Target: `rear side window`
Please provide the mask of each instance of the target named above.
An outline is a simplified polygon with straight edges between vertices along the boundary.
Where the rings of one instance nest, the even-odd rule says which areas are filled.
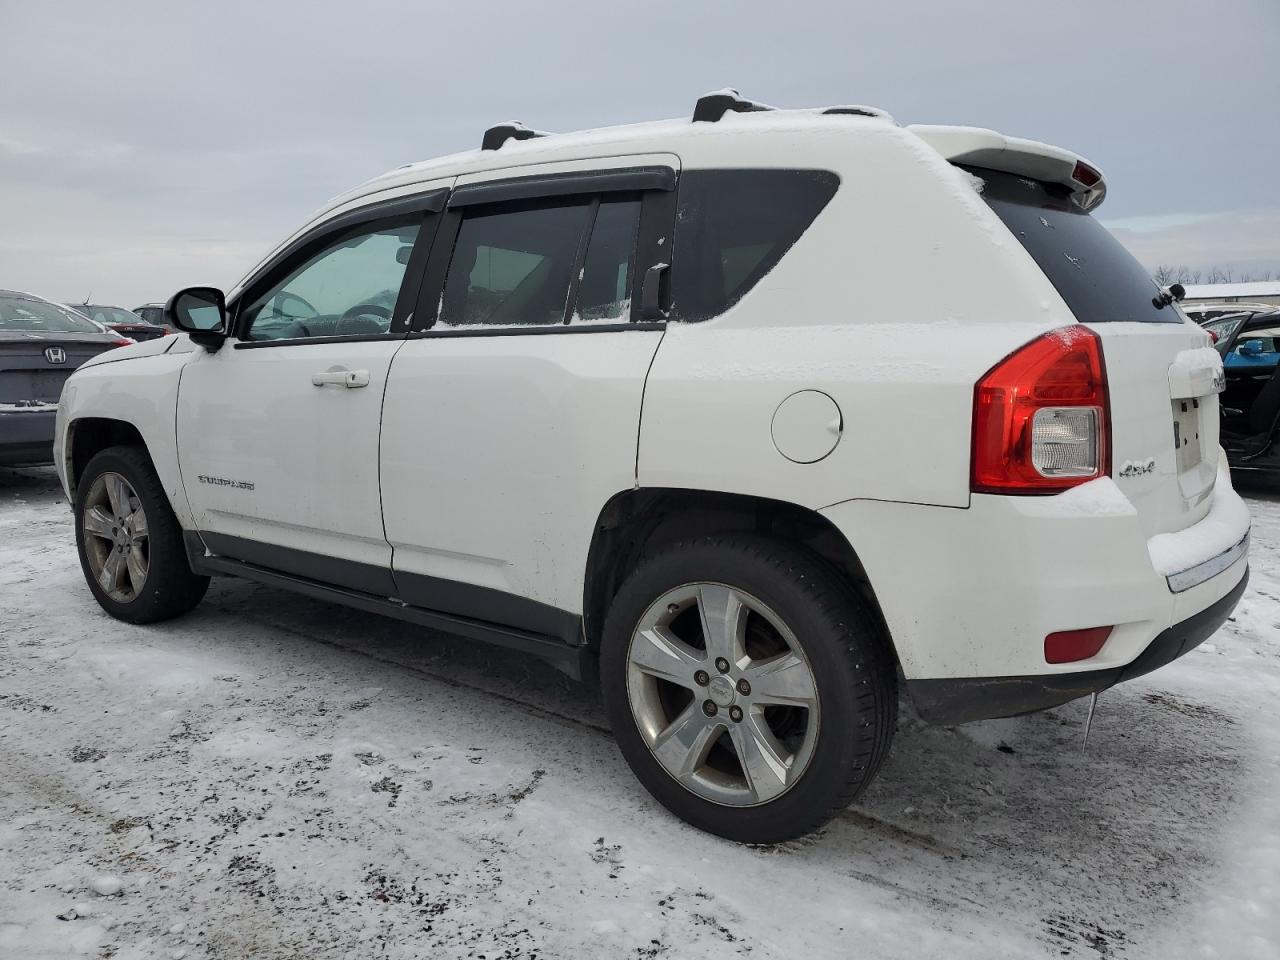
[[[1125,321],[1181,323],[1181,316],[1171,307],[1158,308],[1151,302],[1159,290],[1148,273],[1110,232],[1076,203],[1065,188],[983,168],[965,167],[984,182],[982,196],[1036,262],[1079,321],[1087,323]]]
[[[840,183],[836,173],[814,170],[696,170],[683,172],[680,179],[672,270],[673,313],[683,320],[702,320],[718,315],[737,302],[776,265],[831,199]]]

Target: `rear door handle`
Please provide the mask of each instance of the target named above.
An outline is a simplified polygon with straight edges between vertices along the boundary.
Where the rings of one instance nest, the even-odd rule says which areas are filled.
[[[329,385],[339,385],[351,389],[368,386],[370,382],[370,375],[368,370],[348,370],[344,368],[334,368],[322,372],[314,373],[311,378],[311,382],[318,387]]]

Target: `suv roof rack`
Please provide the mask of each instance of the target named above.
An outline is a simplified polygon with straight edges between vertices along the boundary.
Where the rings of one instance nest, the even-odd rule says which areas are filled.
[[[483,135],[481,150],[497,150],[510,140],[520,141],[548,136],[546,132],[532,129],[517,121],[509,121],[488,128]]]
[[[704,95],[697,100],[692,118],[694,122],[717,122],[728,112],[742,113],[772,111],[778,108],[742,98],[736,89],[725,88]],[[825,108],[820,111],[824,115],[851,115],[882,119],[893,121],[892,116],[880,108],[863,105],[839,105]]]
[[[822,110],[822,115],[853,115],[892,120],[891,115],[880,108],[863,105],[841,105],[826,108]]]
[[[741,113],[771,111],[774,107],[742,98],[738,91],[731,88],[725,88],[704,95],[697,100],[692,118],[693,122],[717,122],[728,112]]]

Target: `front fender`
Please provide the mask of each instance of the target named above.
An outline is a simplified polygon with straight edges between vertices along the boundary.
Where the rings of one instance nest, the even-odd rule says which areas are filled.
[[[69,500],[74,500],[74,478],[71,462],[77,425],[89,419],[115,420],[132,426],[141,437],[180,524],[186,529],[194,526],[178,463],[176,441],[176,409],[181,371],[192,355],[188,352],[165,353],[127,357],[123,361],[82,366],[65,383],[59,404],[55,436],[55,463]]]

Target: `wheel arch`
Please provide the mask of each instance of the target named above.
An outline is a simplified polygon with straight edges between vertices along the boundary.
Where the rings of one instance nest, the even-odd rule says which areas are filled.
[[[749,495],[681,488],[637,488],[618,493],[602,507],[593,532],[584,579],[583,626],[588,645],[597,647],[609,605],[629,573],[648,556],[668,544],[691,537],[746,531],[771,536],[796,544],[831,567],[865,601],[876,616],[897,662],[897,652],[870,579],[853,545],[827,517],[797,504]]]
[[[123,445],[139,446],[147,450],[146,442],[138,428],[128,421],[107,417],[82,417],[69,422],[65,456],[69,491],[74,493],[89,462],[98,452],[112,446]]]

